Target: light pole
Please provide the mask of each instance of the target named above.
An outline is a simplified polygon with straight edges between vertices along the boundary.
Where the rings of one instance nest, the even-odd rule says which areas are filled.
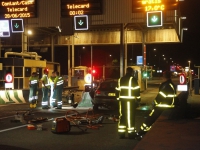
[[[182,28],[181,31],[181,44],[183,41],[183,30],[186,30],[187,32],[188,28]]]
[[[186,17],[179,17],[179,36],[180,36],[181,24],[181,19],[186,19]]]
[[[28,30],[27,33],[28,33],[27,40],[27,50],[29,53],[29,43],[30,45],[29,40],[29,35],[32,35],[32,31],[30,30]]]
[[[192,95],[192,75],[191,71],[190,66],[191,61],[188,61],[189,65],[189,84],[190,82],[189,89],[189,94]]]

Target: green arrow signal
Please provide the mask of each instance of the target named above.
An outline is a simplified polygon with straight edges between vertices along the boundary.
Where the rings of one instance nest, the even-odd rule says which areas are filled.
[[[150,19],[154,22],[156,22],[158,19],[158,17],[154,16]]]
[[[81,19],[78,23],[81,27],[84,23]]]
[[[14,26],[15,28],[19,28],[19,24],[16,23]]]

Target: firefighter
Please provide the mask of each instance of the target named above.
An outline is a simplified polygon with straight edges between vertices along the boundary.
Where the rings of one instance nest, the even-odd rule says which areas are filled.
[[[51,90],[50,95],[50,103],[51,107],[56,107],[56,103],[54,98],[53,100],[54,86],[54,81],[56,77],[55,71],[53,71],[51,76],[49,77],[49,81]]]
[[[38,100],[37,92],[39,84],[39,80],[37,75],[36,72],[33,72],[29,79],[29,83],[30,91],[29,96],[30,108],[35,108],[36,106],[37,98]]]
[[[134,138],[136,133],[135,122],[135,113],[137,104],[140,100],[140,88],[138,85],[136,78],[132,77],[133,69],[130,67],[129,66],[126,70],[126,75],[118,80],[118,87],[115,89],[118,91],[117,94],[119,97],[117,98],[119,101],[119,114],[120,112],[118,127],[118,131],[120,138],[124,138],[127,131],[128,133],[128,137],[130,138]]]
[[[45,68],[43,72],[44,73],[41,79],[42,85],[42,91],[43,95],[42,100],[42,109],[49,109],[48,103],[49,99],[48,93],[49,93],[50,84],[49,83],[48,74],[49,72],[47,68]]]
[[[60,73],[56,71],[56,77],[54,81],[54,91],[53,98],[55,102],[57,99],[57,109],[62,109],[62,94],[64,81],[63,77],[62,77],[58,74]]]
[[[152,126],[152,125],[161,114],[164,110],[172,108],[174,108],[176,103],[177,98],[176,95],[176,89],[174,84],[171,79],[171,72],[169,71],[165,71],[164,73],[163,71],[163,76],[164,82],[160,85],[158,94],[157,95],[154,101],[154,106],[151,112],[142,125],[141,124],[140,130],[137,134],[137,139],[140,140],[146,132],[150,130]]]

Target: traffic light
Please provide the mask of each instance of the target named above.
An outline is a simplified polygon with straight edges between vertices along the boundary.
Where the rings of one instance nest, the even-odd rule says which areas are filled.
[[[163,24],[163,20],[162,11],[150,11],[152,12],[147,12],[147,27],[156,27],[164,25]]]
[[[143,78],[147,78],[147,72],[143,72]]]
[[[96,70],[93,69],[92,72],[93,75],[96,74]]]
[[[78,16],[74,16],[74,20],[75,30],[88,30],[88,16],[86,15],[80,15]]]
[[[12,31],[13,33],[24,32],[24,30],[23,19],[11,19],[11,23]]]

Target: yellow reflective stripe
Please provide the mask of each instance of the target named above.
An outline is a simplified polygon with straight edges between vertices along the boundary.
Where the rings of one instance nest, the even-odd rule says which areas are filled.
[[[119,129],[118,132],[125,132],[127,130]]]
[[[158,107],[162,107],[173,108],[175,106],[173,105],[162,104],[159,104],[155,106]]]
[[[153,116],[151,115],[153,114],[155,110],[153,109],[149,115],[149,116]]]
[[[166,95],[162,92],[160,90],[159,94],[160,94],[164,97],[166,98]]]
[[[142,97],[139,96],[135,98],[139,99]]]
[[[175,95],[170,94],[168,95],[166,96],[168,97],[176,97],[176,93]]]
[[[122,86],[118,89],[123,89],[134,90],[139,89],[137,85],[137,87],[130,87],[126,86]]]
[[[114,88],[119,91],[120,89],[121,88],[116,88],[118,87]]]
[[[135,99],[135,96],[119,96],[119,98],[130,99],[130,98]]]
[[[128,121],[127,119],[128,123],[128,128],[132,127],[131,126],[130,119],[130,102],[127,102],[127,117]]]
[[[118,126],[118,128],[123,129],[127,127],[125,126],[120,126],[122,125]]]
[[[130,131],[132,131],[136,128],[132,127],[130,128],[126,128]]]

